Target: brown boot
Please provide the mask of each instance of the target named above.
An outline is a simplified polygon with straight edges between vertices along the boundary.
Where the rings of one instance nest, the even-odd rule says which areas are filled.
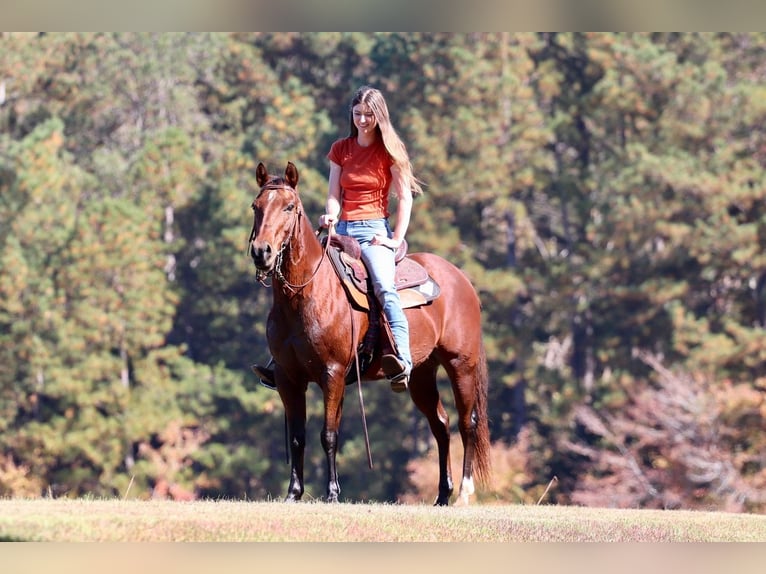
[[[261,385],[271,390],[276,390],[276,386],[274,380],[274,370],[268,366],[265,367],[258,364],[251,365],[251,370],[259,377],[259,381]],[[269,365],[273,364],[273,361],[269,361]]]
[[[381,357],[381,367],[385,375],[389,379],[392,391],[399,393],[406,391],[408,389],[409,375],[406,364],[395,355],[391,354],[386,354]]]
[[[390,379],[391,390],[396,393],[400,393],[408,391],[409,376],[403,373],[397,377]]]

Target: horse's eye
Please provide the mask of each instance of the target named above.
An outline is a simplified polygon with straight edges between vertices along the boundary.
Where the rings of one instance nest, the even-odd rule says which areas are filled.
[[[295,208],[295,204],[293,203],[289,203],[284,209],[284,211],[289,212],[293,211]]]

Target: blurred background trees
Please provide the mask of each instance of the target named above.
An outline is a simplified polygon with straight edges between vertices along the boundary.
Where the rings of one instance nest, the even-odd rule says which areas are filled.
[[[248,366],[267,357],[264,328],[271,295],[257,283],[245,253],[257,161],[278,172],[290,160],[300,167],[302,197],[309,213],[320,215],[326,191],[326,151],[348,128],[348,100],[360,84],[381,88],[427,192],[415,202],[410,249],[439,252],[468,272],[482,299],[491,376],[490,409],[496,484],[479,495],[484,502],[546,502],[764,512],[766,385],[766,225],[764,167],[766,159],[766,38],[763,34],[483,33],[0,34],[0,44],[0,496],[80,496],[280,498],[287,484],[282,408],[277,395],[258,386]],[[343,495],[350,500],[431,502],[436,492],[434,449],[426,423],[406,399],[371,383],[364,391],[375,468],[368,468],[357,402],[349,395],[339,457]],[[324,458],[319,442],[321,398],[311,390],[306,494],[320,498],[324,490]]]

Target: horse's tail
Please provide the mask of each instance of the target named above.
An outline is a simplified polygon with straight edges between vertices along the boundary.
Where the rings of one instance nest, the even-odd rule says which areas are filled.
[[[475,389],[476,426],[475,431],[475,453],[474,462],[477,481],[485,485],[490,484],[491,474],[491,448],[488,418],[488,392],[489,378],[486,351],[483,343],[481,341]]]

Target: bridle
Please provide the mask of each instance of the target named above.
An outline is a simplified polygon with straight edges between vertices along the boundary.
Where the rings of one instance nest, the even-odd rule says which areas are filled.
[[[296,284],[290,283],[284,275],[282,268],[284,261],[284,254],[294,236],[299,225],[299,221],[303,213],[299,203],[297,203],[295,213],[290,231],[282,242],[275,258],[275,263],[271,270],[265,271],[258,269],[256,271],[256,280],[262,285],[266,287],[271,287],[272,283],[268,283],[268,279],[274,276],[286,287],[292,292],[296,293],[311,283],[316,276],[326,255],[330,244],[329,237],[324,246],[322,256],[307,281],[300,284]],[[256,224],[254,219],[248,242],[248,255],[252,249],[252,243],[256,235]],[[286,187],[284,184],[268,184],[261,188],[261,192],[268,190],[282,189]],[[317,237],[322,233],[322,227],[315,232]],[[333,231],[332,227],[328,229],[328,234],[331,235]],[[295,194],[297,199],[297,194],[291,186],[289,189]]]

